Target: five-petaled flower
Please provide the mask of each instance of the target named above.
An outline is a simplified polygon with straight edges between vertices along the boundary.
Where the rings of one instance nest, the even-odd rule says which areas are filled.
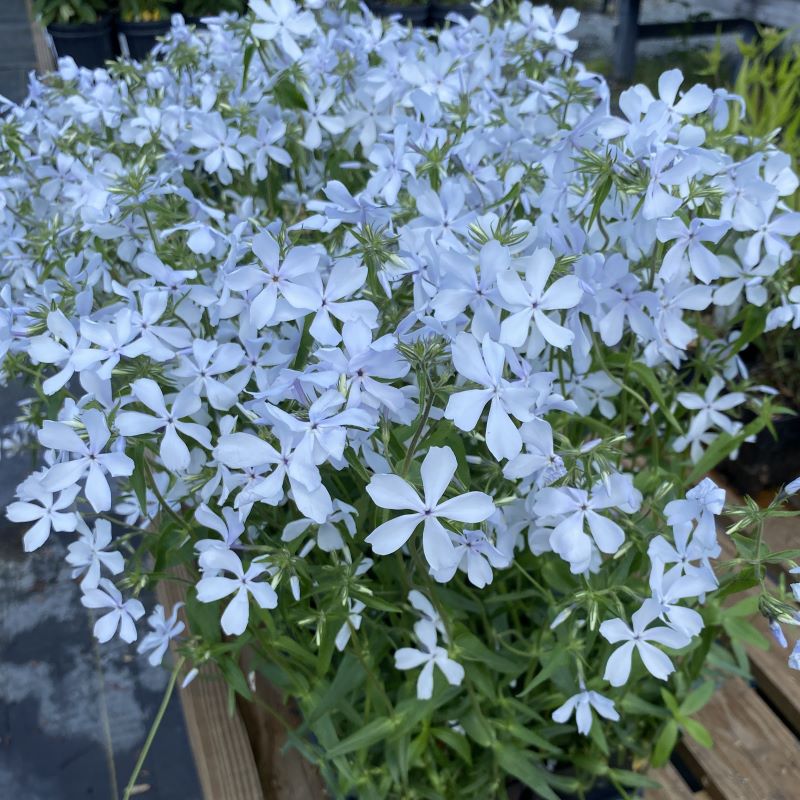
[[[374,475],[367,487],[367,492],[377,507],[393,510],[408,510],[412,512],[394,518],[380,525],[366,539],[376,554],[383,555],[393,553],[406,543],[420,523],[424,523],[423,538],[423,551],[430,566],[435,570],[449,567],[456,559],[455,547],[440,519],[469,523],[478,523],[487,519],[494,511],[494,505],[490,496],[482,492],[473,491],[442,501],[442,497],[456,474],[457,462],[451,447],[431,447],[423,460],[420,470],[423,488],[423,500],[414,487],[398,475],[388,474]]]
[[[624,685],[628,680],[632,665],[632,657],[634,650],[638,652],[646,669],[656,678],[664,681],[674,670],[674,666],[669,657],[652,643],[660,644],[673,649],[679,649],[686,646],[691,640],[686,634],[666,626],[647,627],[658,617],[659,609],[652,606],[644,606],[632,614],[631,627],[619,618],[604,621],[600,626],[600,633],[611,644],[624,643],[611,654],[606,664],[604,678],[616,687]]]

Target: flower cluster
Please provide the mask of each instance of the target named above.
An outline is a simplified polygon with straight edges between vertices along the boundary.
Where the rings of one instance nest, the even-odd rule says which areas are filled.
[[[36,395],[24,422],[45,452],[41,467],[20,484],[8,518],[26,525],[24,548],[32,552],[53,536],[73,536],[68,555],[89,607],[103,610],[95,635],[134,641],[145,610],[137,596],[179,568],[190,576],[184,652],[196,667],[213,659],[234,676],[239,648],[246,642],[300,703],[314,738],[309,755],[337,759],[336,791],[378,797],[419,769],[436,792],[463,758],[492,760],[475,772],[474,796],[492,797],[509,771],[547,797],[597,776],[585,753],[610,739],[635,749],[637,718],[624,684],[651,703],[678,664],[680,693],[697,678],[703,626],[719,623],[716,528],[725,494],[702,475],[749,437],[768,418],[769,393],[750,383],[738,354],[762,329],[798,318],[788,264],[800,217],[784,204],[798,184],[786,157],[770,145],[734,142],[725,134],[729,115],[741,113],[737,97],[703,86],[686,86],[678,69],[660,77],[657,97],[642,85],[623,92],[614,116],[607,82],[573,59],[575,14],[521,4],[513,16],[456,21],[435,35],[381,21],[347,3],[301,8],[289,0],[252,0],[249,18],[221,17],[199,33],[177,20],[156,61],[89,72],[66,59],[1,121],[0,347],[5,379],[23,375]],[[157,664],[185,624],[158,606],[139,648]],[[549,773],[542,759],[582,754],[576,778]],[[385,741],[387,755],[349,772],[345,756]],[[593,732],[592,708],[610,725],[577,744],[567,723],[574,711],[579,733]],[[552,744],[531,732],[548,725]]]

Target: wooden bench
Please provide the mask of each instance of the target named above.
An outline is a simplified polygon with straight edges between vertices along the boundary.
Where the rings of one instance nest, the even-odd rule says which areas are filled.
[[[687,737],[678,746],[674,759],[681,765],[681,773],[672,765],[651,775],[662,784],[662,790],[647,793],[647,800],[782,800],[797,800],[800,795],[800,673],[787,667],[788,651],[779,647],[772,637],[766,620],[759,616],[751,621],[770,643],[769,651],[749,646],[747,653],[753,678],[751,686],[738,678],[728,680],[696,717],[714,737],[714,747],[709,751]],[[773,551],[795,548],[800,544],[800,517],[769,520],[765,528],[765,539]],[[722,535],[723,557],[732,557],[734,553],[732,542]],[[728,502],[737,503],[742,501],[727,485]],[[721,478],[713,476],[718,485],[725,485]],[[743,598],[739,593],[732,600]],[[691,787],[702,787],[694,792]]]

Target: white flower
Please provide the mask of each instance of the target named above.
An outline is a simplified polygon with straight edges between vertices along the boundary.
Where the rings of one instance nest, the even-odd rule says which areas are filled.
[[[500,337],[501,342],[518,348],[524,345],[531,332],[531,322],[546,341],[556,348],[563,349],[572,344],[574,333],[553,321],[552,317],[545,312],[571,308],[579,304],[583,292],[576,276],[570,274],[559,278],[545,290],[545,286],[555,265],[555,258],[548,250],[539,249],[530,257],[520,259],[511,265],[521,267],[525,274],[525,281],[514,268],[498,275],[498,285],[501,295],[513,313],[502,322]]]
[[[167,618],[163,606],[159,604],[148,618],[147,623],[153,630],[145,635],[137,647],[137,652],[142,653],[150,652],[148,660],[152,666],[160,665],[171,640],[177,638],[185,629],[185,624],[177,619],[177,613],[184,603],[176,603],[173,607],[171,615]]]
[[[314,18],[310,12],[298,10],[297,5],[291,0],[272,0],[268,3],[263,0],[249,0],[249,6],[258,20],[251,28],[253,35],[258,38],[267,41],[276,40],[287,54],[295,61],[302,58],[303,53],[297,42],[295,37],[305,37],[312,33],[316,26]]]
[[[786,484],[784,488],[784,494],[787,496],[792,496],[800,491],[800,476],[792,481]]]
[[[589,567],[594,545],[603,553],[613,554],[621,547],[625,537],[622,529],[616,522],[596,512],[618,505],[617,500],[601,485],[590,491],[569,487],[543,488],[534,496],[533,513],[543,521],[554,520],[556,524],[550,538],[551,547],[563,558],[570,563],[573,573],[582,572]],[[584,526],[588,526],[591,536],[585,533]]]
[[[123,411],[118,414],[115,421],[116,428],[124,436],[136,436],[164,429],[159,451],[164,466],[171,471],[186,471],[190,462],[190,451],[178,434],[179,432],[194,439],[208,449],[211,449],[211,435],[207,428],[196,423],[181,421],[185,418],[196,414],[202,405],[200,399],[194,390],[188,388],[179,393],[174,399],[169,410],[166,405],[161,389],[154,380],[143,378],[134,382],[131,388],[135,398],[154,413],[154,416],[134,411]]]
[[[529,388],[519,385],[515,386],[503,378],[505,355],[503,347],[491,340],[487,333],[484,337],[479,351],[477,341],[472,335],[461,332],[452,345],[453,364],[461,375],[485,388],[471,389],[451,395],[444,413],[445,417],[452,420],[462,430],[469,431],[474,430],[487,402],[490,406],[486,427],[486,444],[496,459],[513,458],[518,455],[522,447],[522,440],[519,431],[510,418],[509,413],[522,420],[530,419],[534,396]]]
[[[109,579],[101,578],[98,588],[88,588],[84,592],[80,602],[86,607],[92,609],[101,609],[106,608],[111,609],[96,621],[94,628],[94,636],[102,643],[109,641],[118,631],[121,639],[129,644],[137,639],[135,621],[141,618],[145,613],[144,608],[140,601],[134,598],[123,601],[121,593]]]
[[[268,566],[262,562],[253,561],[245,572],[240,558],[232,551],[213,548],[205,551],[201,556],[200,564],[203,569],[220,570],[232,573],[235,577],[207,576],[202,577],[196,587],[198,600],[205,603],[212,602],[234,594],[221,616],[221,625],[224,632],[229,635],[240,635],[246,629],[249,617],[249,596],[253,597],[257,605],[263,609],[272,609],[277,606],[278,598],[273,588],[267,582],[255,582],[257,578],[267,571]]]
[[[615,708],[614,702],[595,691],[587,690],[581,682],[581,691],[571,697],[561,706],[552,713],[552,720],[564,724],[574,713],[578,730],[583,735],[589,735],[592,724],[592,707],[601,716],[612,721],[618,721],[620,717]]]
[[[709,478],[704,478],[699,484],[688,491],[685,500],[675,500],[668,503],[664,510],[668,523],[674,527],[683,523],[696,521],[697,525],[695,538],[702,547],[706,549],[706,555],[716,557],[720,551],[716,531],[716,516],[722,513],[726,497],[725,490],[719,487]]]
[[[79,540],[69,545],[66,561],[74,567],[72,577],[77,577],[86,573],[80,585],[83,590],[98,587],[101,573],[101,567],[105,567],[108,571],[115,575],[121,573],[124,567],[124,560],[122,554],[117,551],[106,551],[112,540],[111,524],[108,520],[98,519],[93,530],[89,529],[82,521],[77,527],[80,534]]]
[[[414,648],[400,648],[395,653],[395,668],[402,670],[408,670],[423,666],[417,680],[417,698],[423,700],[431,698],[433,693],[433,682],[434,666],[440,670],[450,685],[456,686],[462,683],[464,676],[464,668],[449,657],[446,649],[438,646],[436,628],[432,623],[426,620],[421,620],[414,624],[414,633],[420,644],[420,649]]]
[[[393,553],[404,545],[420,524],[424,522],[423,539],[423,550],[428,563],[434,570],[446,568],[452,565],[456,557],[454,546],[439,518],[468,523],[477,523],[487,519],[494,512],[494,505],[490,496],[482,492],[469,492],[442,502],[441,498],[455,475],[457,464],[455,456],[449,447],[431,447],[423,460],[420,471],[423,485],[423,500],[409,483],[396,475],[388,474],[374,475],[367,487],[367,492],[377,507],[395,510],[410,510],[412,513],[402,515],[380,525],[366,539],[376,553],[382,555]]]
[[[456,569],[460,569],[466,573],[471,584],[482,589],[493,582],[493,573],[492,568],[505,568],[509,566],[511,560],[493,544],[484,531],[465,530],[461,533],[449,532],[454,548],[455,559],[452,566],[432,571],[433,576],[437,581],[446,582],[450,580],[455,573]]]
[[[703,395],[684,392],[678,393],[677,399],[685,408],[698,411],[692,422],[692,428],[703,432],[713,425],[729,433],[733,433],[735,426],[734,422],[723,413],[745,402],[746,396],[740,392],[732,392],[722,396],[719,395],[725,387],[725,383],[722,377],[714,375],[709,382]]]
[[[51,530],[67,532],[74,531],[78,522],[78,514],[67,510],[73,503],[79,491],[79,486],[68,487],[58,494],[45,490],[35,477],[30,477],[17,489],[20,500],[10,503],[6,510],[6,514],[9,520],[16,523],[37,521],[23,536],[23,545],[26,552],[30,552],[40,547],[49,537]]]
[[[632,615],[632,623],[630,628],[622,619],[605,620],[600,626],[599,630],[602,636],[612,644],[624,643],[611,654],[607,662],[603,677],[616,687],[624,685],[629,677],[633,652],[638,651],[644,665],[653,676],[664,681],[674,670],[674,666],[668,656],[650,642],[655,642],[671,648],[679,649],[687,645],[690,640],[688,636],[672,628],[664,626],[647,627],[658,615],[658,609],[645,605]]]
[[[41,444],[56,451],[77,455],[76,459],[59,462],[49,468],[42,480],[42,488],[54,492],[73,486],[86,477],[84,492],[96,513],[111,509],[111,492],[106,473],[112,477],[131,476],[135,465],[130,457],[120,452],[102,452],[111,437],[104,414],[94,408],[83,412],[81,419],[88,435],[88,443],[83,441],[72,427],[64,423],[46,420],[38,436]]]
[[[350,639],[353,630],[359,631],[362,621],[362,612],[365,607],[364,603],[358,600],[349,600],[350,608],[346,622],[341,627],[337,633],[335,639],[335,646],[338,651],[342,652],[346,647]]]

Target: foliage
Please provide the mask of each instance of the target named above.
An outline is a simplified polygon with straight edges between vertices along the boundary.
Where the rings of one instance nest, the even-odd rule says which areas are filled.
[[[224,12],[238,13],[241,14],[245,12],[247,4],[245,0],[181,0],[180,8],[182,13],[188,17],[198,17],[214,15]]]
[[[168,20],[171,12],[175,7],[175,3],[167,2],[163,0],[119,0],[118,11],[120,19],[125,22],[150,22],[162,20]]]
[[[53,24],[89,24],[97,22],[100,17],[109,10],[107,0],[34,0],[33,8],[36,16],[46,26]]]
[[[776,145],[791,158],[792,168],[796,170],[800,153],[800,44],[789,41],[790,31],[761,28],[758,36],[751,41],[738,41],[741,60],[737,66],[734,79],[730,80],[719,42],[708,54],[706,68],[701,72],[720,85],[731,83],[731,89],[743,99],[743,114],[732,115],[728,128],[730,134],[742,138],[744,148]],[[775,314],[767,323],[765,335],[758,337],[746,358],[754,379],[775,387],[780,393],[784,402],[795,411],[800,409],[800,373],[796,367],[799,356],[797,329],[800,325],[800,316],[791,317],[791,329],[786,326],[786,311]],[[787,282],[783,289],[787,297],[800,278],[800,267],[795,256],[786,272]],[[796,190],[786,196],[786,203],[797,211],[800,193]]]
[[[727,508],[736,557],[723,559],[716,531],[726,494],[704,475],[769,423],[777,407],[769,390],[748,378],[740,355],[773,321],[799,313],[787,270],[800,217],[786,206],[798,183],[785,153],[730,131],[741,101],[726,90],[684,86],[680,70],[663,73],[656,98],[644,85],[624,91],[615,117],[606,82],[574,60],[576,14],[529,6],[429,33],[365,16],[351,5],[252,0],[250,16],[214,23],[203,33],[179,24],[144,69],[126,62],[92,73],[65,61],[1,122],[0,348],[4,379],[25,378],[33,393],[11,438],[35,438],[45,453],[41,467],[21,483],[7,516],[26,525],[25,550],[69,534],[71,563],[101,641],[139,638],[143,590],[188,573],[185,631],[175,609],[154,608],[138,648],[157,664],[175,639],[194,676],[215,662],[234,695],[252,698],[240,654],[295,701],[304,719],[289,741],[320,766],[335,797],[500,798],[513,778],[548,800],[607,781],[623,792],[648,784],[633,767],[667,758],[680,732],[709,745],[709,734],[692,717],[709,697],[718,672],[739,670],[742,643],[763,643],[733,594],[756,586],[759,610],[780,630],[798,619],[792,595],[765,580],[768,564],[794,565],[798,551],[769,554],[762,527],[799,485],[786,486],[770,507]]]

